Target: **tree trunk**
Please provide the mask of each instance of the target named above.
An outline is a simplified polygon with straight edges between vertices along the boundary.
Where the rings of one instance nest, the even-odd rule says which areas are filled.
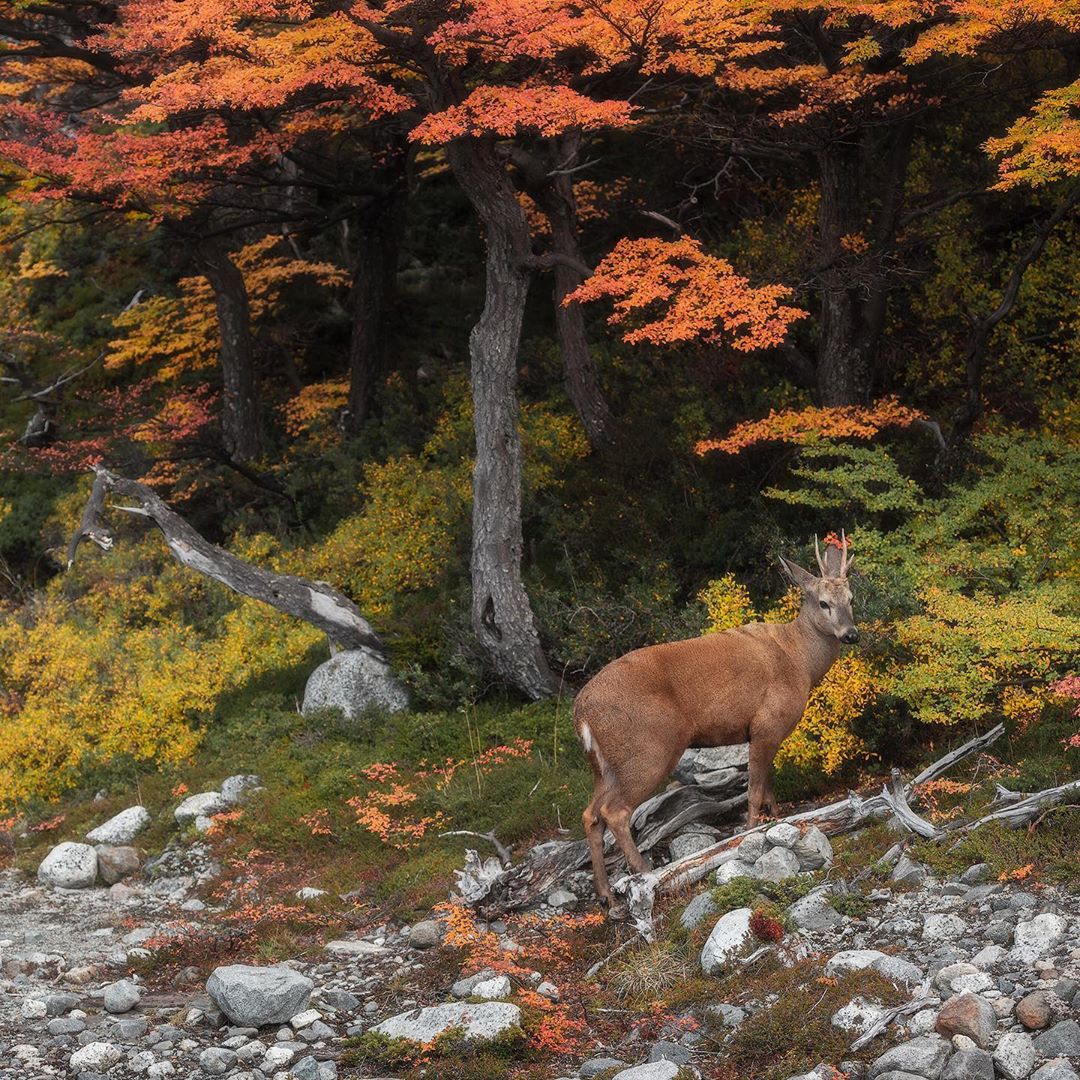
[[[567,263],[557,262],[554,267],[554,306],[557,337],[568,395],[582,422],[593,450],[603,450],[612,444],[615,425],[589,347],[582,307],[577,302],[567,306],[562,301],[585,280],[580,271]],[[555,253],[580,264],[584,262],[578,239],[576,206],[570,177],[564,174],[551,178],[548,188],[538,199],[552,230],[552,248]]]
[[[858,147],[835,142],[818,152],[820,191],[819,215],[820,257],[823,267],[819,275],[821,297],[820,326],[817,360],[818,389],[822,404],[828,406],[859,404],[866,400],[868,389],[867,357],[859,342],[861,328],[861,300],[847,264],[850,257],[843,244],[844,237],[862,232],[866,214],[864,191],[860,190],[860,156]]]
[[[484,311],[469,336],[476,450],[473,478],[472,596],[471,613],[473,629],[499,675],[533,699],[540,699],[559,688],[544,656],[521,573],[523,542],[521,515],[521,476],[522,458],[516,390],[518,349],[530,275],[524,264],[529,254],[529,229],[513,188],[490,139],[462,139],[448,146],[450,165],[484,226],[486,245],[486,291]]]
[[[244,463],[259,457],[262,447],[254,367],[254,355],[249,300],[243,276],[225,249],[217,243],[208,242],[200,246],[198,259],[214,294],[220,337],[220,361],[223,379],[223,405],[222,428],[225,451],[232,460]]]
[[[388,319],[395,298],[402,201],[398,192],[378,198],[359,215],[354,274],[350,291],[350,308],[352,327],[349,354],[350,386],[344,425],[350,435],[357,435],[370,415],[375,392],[385,367],[388,338]]]

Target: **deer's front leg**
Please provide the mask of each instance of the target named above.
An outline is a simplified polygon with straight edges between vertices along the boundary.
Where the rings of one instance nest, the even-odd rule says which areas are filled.
[[[780,743],[764,735],[756,736],[752,735],[749,751],[748,800],[748,828],[757,825],[764,811],[776,815],[775,797],[773,791],[773,761]]]

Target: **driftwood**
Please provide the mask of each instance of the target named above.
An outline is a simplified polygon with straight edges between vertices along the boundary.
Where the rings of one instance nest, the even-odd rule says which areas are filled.
[[[462,896],[481,896],[481,913],[487,917],[533,905],[570,874],[589,865],[588,847],[584,840],[568,841],[555,840],[533,846],[518,865],[509,867],[496,877],[486,873],[482,881],[469,880],[468,868],[458,874]],[[745,803],[746,774],[744,770],[732,777],[726,798],[717,798],[718,789],[706,791],[697,785],[685,785],[667,790],[641,804],[631,817],[631,826],[640,850],[646,853],[666,841],[685,826],[696,822],[721,820],[741,811]],[[622,859],[610,832],[604,832],[606,862],[613,869]],[[472,863],[477,868],[484,863]]]
[[[382,657],[386,651],[381,640],[353,602],[331,585],[255,567],[205,539],[146,485],[118,476],[98,466],[90,498],[68,549],[67,564],[70,569],[81,542],[89,540],[108,552],[115,544],[114,534],[105,517],[107,495],[113,493],[136,502],[138,506],[117,506],[113,508],[148,518],[158,527],[174,557],[182,564],[217,581],[233,591],[268,604],[278,610],[306,621],[324,631],[334,645],[344,649],[365,649]]]
[[[902,1005],[888,1009],[875,1023],[851,1043],[850,1051],[855,1052],[867,1045],[880,1034],[884,1032],[891,1023],[900,1016],[909,1015],[936,1004],[940,1003],[940,998],[929,994],[929,984],[924,984],[920,989],[919,994],[916,998]]]

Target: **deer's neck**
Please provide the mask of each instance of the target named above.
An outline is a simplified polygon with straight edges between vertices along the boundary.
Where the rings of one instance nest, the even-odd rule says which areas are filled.
[[[818,685],[840,654],[840,641],[833,636],[823,634],[814,627],[804,607],[797,618],[789,625],[796,648],[803,657],[813,686]]]

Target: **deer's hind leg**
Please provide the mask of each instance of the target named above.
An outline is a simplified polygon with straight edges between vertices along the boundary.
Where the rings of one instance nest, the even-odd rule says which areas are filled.
[[[601,806],[607,792],[607,781],[598,773],[595,778],[595,783],[593,795],[582,816],[585,834],[589,850],[594,882],[594,888],[598,897],[605,906],[610,907],[613,902],[609,881],[604,860],[603,841],[605,826],[601,811]]]

